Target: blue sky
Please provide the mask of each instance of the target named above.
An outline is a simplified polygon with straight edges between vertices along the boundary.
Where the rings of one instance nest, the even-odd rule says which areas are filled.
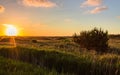
[[[101,28],[108,31],[111,34],[116,33],[114,34],[119,34],[120,32],[120,22],[120,11],[119,9],[120,5],[120,1],[112,0],[30,0],[33,2],[31,2],[28,0],[0,0],[0,22],[1,28],[0,28],[2,31],[2,24],[12,24],[20,28],[20,31],[25,35],[32,36],[46,36],[69,35],[73,35],[73,33],[77,32],[77,33],[84,30],[89,30],[95,27]]]

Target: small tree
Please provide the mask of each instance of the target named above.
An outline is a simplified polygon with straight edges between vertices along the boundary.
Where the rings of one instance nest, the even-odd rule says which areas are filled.
[[[104,33],[103,29],[102,31],[100,27],[100,29],[95,28],[90,31],[85,31],[79,32],[81,33],[77,35],[76,32],[73,37],[74,42],[80,45],[80,47],[87,48],[85,49],[91,50],[92,49],[97,51],[106,52],[104,51],[108,50],[108,39],[109,41],[108,37],[108,33],[106,30]]]

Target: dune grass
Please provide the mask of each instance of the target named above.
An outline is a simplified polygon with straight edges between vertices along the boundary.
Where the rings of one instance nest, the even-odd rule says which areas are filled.
[[[19,47],[15,47],[17,48],[0,48],[0,56],[2,56],[8,58],[17,60],[35,65],[42,67],[45,67],[49,72],[54,70],[56,73],[56,75],[60,74],[77,75],[120,75],[120,56],[116,54],[108,54],[110,53],[99,55],[101,54],[96,54],[84,53],[79,55],[71,54],[66,52],[62,52],[54,50],[42,50],[31,48]]]
[[[1,56],[0,57],[0,75],[58,75],[56,71],[54,70],[51,71],[51,72],[44,68],[38,67],[38,66],[23,62],[19,61],[17,61],[10,59],[5,58]]]

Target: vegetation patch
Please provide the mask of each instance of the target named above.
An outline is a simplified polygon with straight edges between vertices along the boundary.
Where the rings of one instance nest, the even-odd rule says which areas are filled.
[[[81,54],[77,56],[77,55],[70,54],[68,53],[64,53],[59,51],[51,50],[40,50],[31,48],[17,47],[15,48],[1,48],[0,51],[0,56],[3,56],[7,58],[15,59],[20,61],[25,62],[42,67],[44,67],[50,71],[54,70],[59,74],[63,74],[61,73],[70,75],[72,74],[77,75],[83,74],[81,75],[107,75],[105,74],[114,75],[119,75],[120,73],[120,56],[115,54],[92,55],[88,53],[89,54]]]
[[[98,52],[106,52],[108,49],[108,40],[109,40],[108,36],[108,32],[107,31],[105,32],[101,29],[93,28],[95,29],[93,29],[90,31],[84,31],[80,32],[80,35],[75,34],[73,37],[74,42],[80,45],[80,47],[87,48],[85,49],[92,50],[96,50]]]

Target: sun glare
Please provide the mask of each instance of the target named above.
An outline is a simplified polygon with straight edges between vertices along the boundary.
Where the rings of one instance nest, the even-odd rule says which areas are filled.
[[[9,24],[3,24],[6,26],[5,35],[10,36],[17,36],[18,34],[18,32],[17,28],[13,25]]]

